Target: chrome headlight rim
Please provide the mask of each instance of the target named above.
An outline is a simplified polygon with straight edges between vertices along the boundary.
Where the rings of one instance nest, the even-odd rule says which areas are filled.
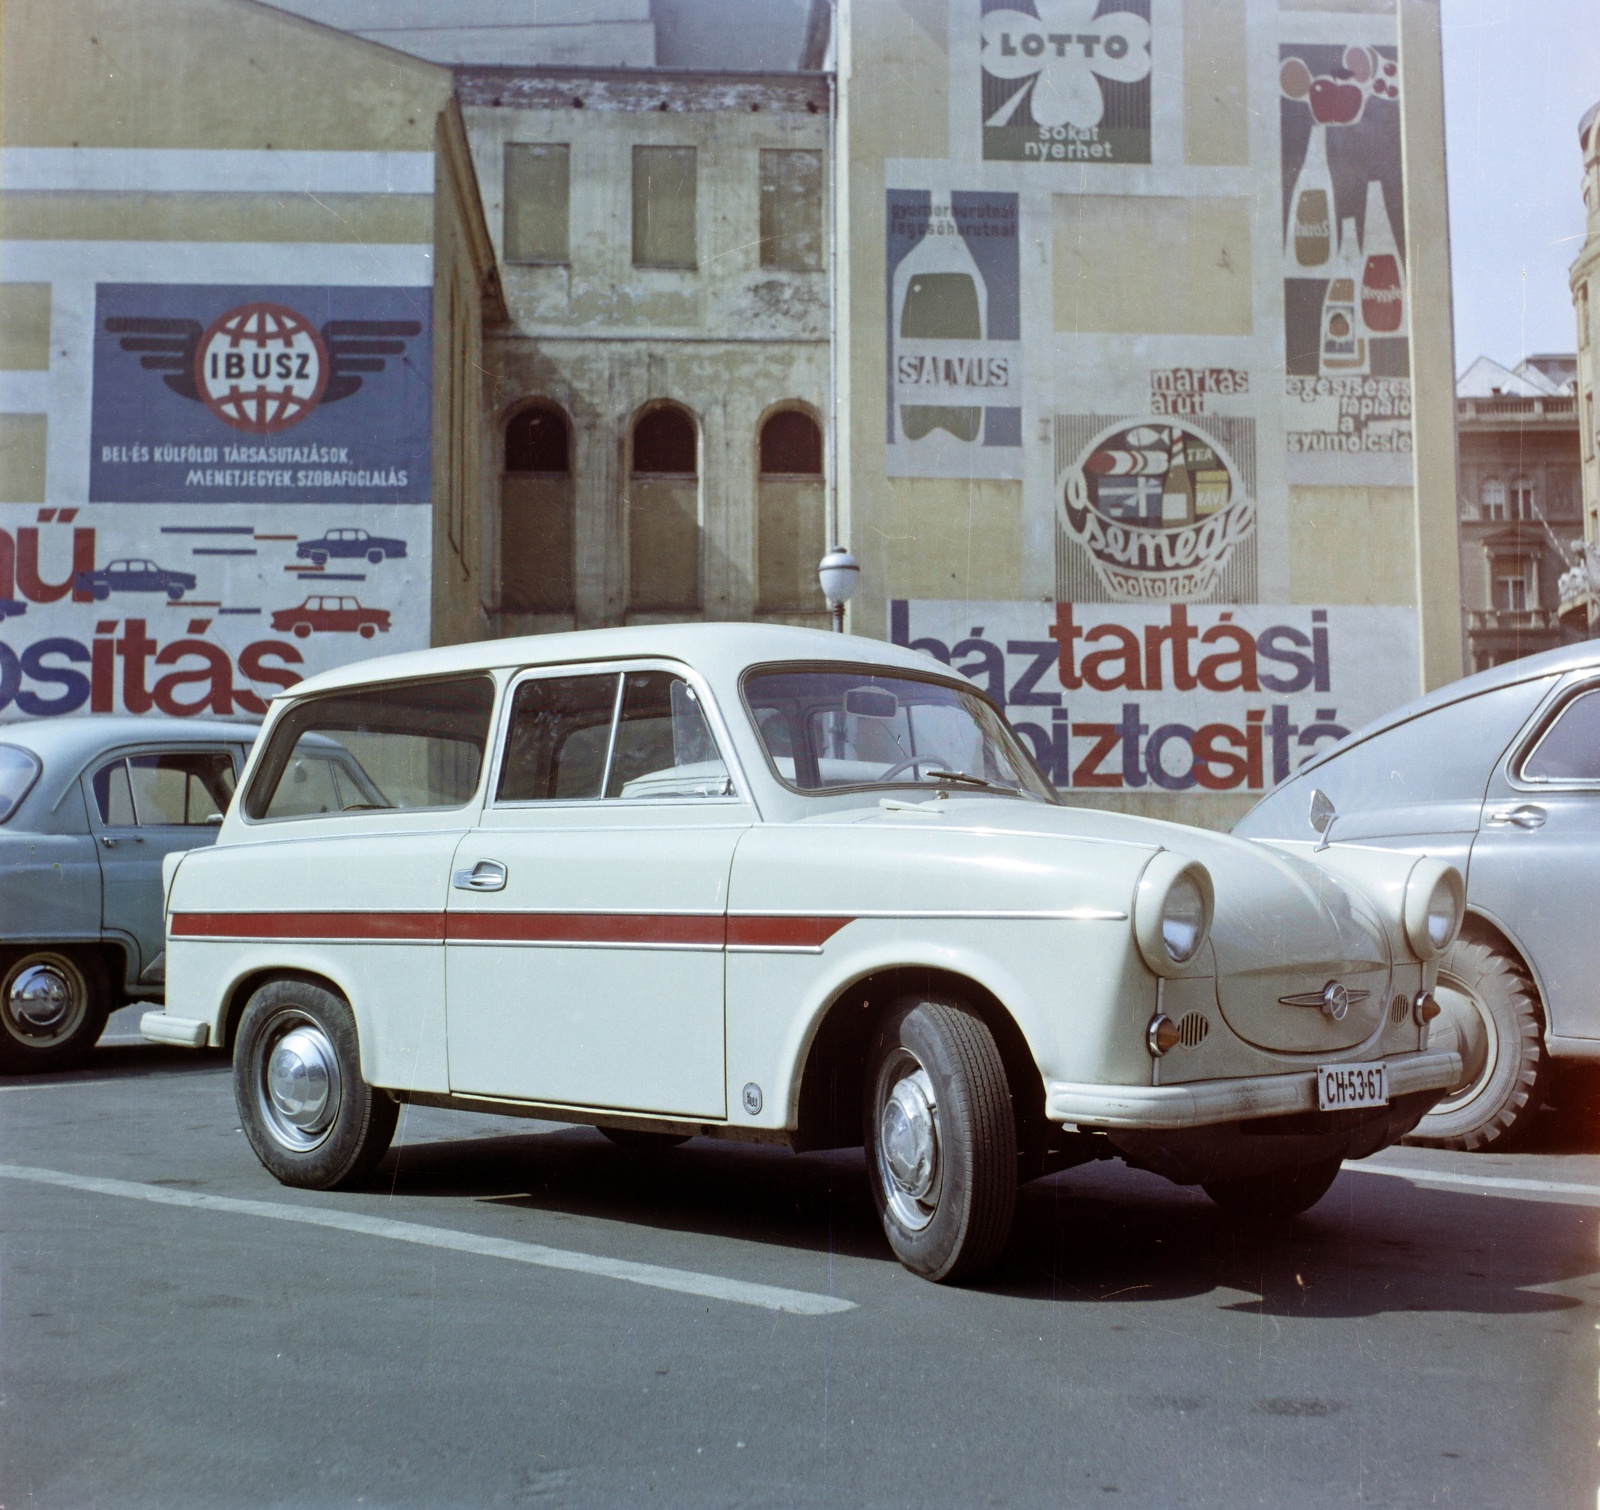
[[[1403,922],[1407,943],[1415,956],[1425,962],[1437,959],[1447,951],[1458,936],[1465,914],[1465,886],[1459,870],[1446,862],[1424,858],[1413,867],[1406,884],[1403,907]]]
[[[1157,976],[1178,977],[1193,973],[1203,961],[1214,915],[1214,888],[1210,874],[1202,863],[1164,849],[1156,854],[1145,868],[1136,890],[1133,916],[1135,939],[1144,962]],[[1166,927],[1171,906],[1191,885],[1200,902],[1200,916],[1190,949],[1179,958],[1170,948]]]

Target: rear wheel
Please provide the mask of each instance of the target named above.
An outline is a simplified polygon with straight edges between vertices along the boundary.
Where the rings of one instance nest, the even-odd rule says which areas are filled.
[[[907,1269],[940,1282],[974,1274],[997,1261],[1010,1234],[1017,1181],[1016,1132],[1008,1085],[999,1050],[986,1023],[958,999],[913,997],[895,1002],[878,1028],[867,1061],[865,1108],[866,1159],[872,1195],[891,1248]]]
[[[1336,1157],[1314,1163],[1241,1179],[1205,1183],[1202,1188],[1214,1202],[1233,1215],[1250,1218],[1273,1219],[1297,1215],[1311,1208],[1325,1195],[1340,1171],[1342,1160]]]
[[[1507,1146],[1527,1126],[1542,1104],[1552,1075],[1543,1047],[1543,1025],[1536,991],[1519,960],[1487,941],[1459,938],[1441,960],[1435,995],[1443,1011],[1430,1030],[1429,1047],[1457,1048],[1465,1066],[1462,1080],[1422,1119],[1409,1141],[1430,1146],[1471,1151]]]
[[[68,1069],[82,1062],[102,1033],[109,1008],[109,991],[105,969],[98,955],[89,950],[28,949],[10,959],[0,975],[0,1072],[11,1073]]]
[[[296,637],[303,638],[308,637],[311,632],[311,627],[310,623],[303,620],[293,623],[292,630]]]
[[[361,1079],[357,1025],[347,1001],[326,988],[297,980],[276,980],[256,990],[245,1009],[236,1038],[234,1077],[236,1101],[244,1131],[262,1164],[283,1184],[318,1189],[345,1188],[359,1183],[379,1162],[391,1142],[399,1113],[396,1102]]]

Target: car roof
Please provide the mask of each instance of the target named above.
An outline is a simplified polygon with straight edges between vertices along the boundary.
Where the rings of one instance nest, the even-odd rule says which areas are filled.
[[[791,626],[742,623],[697,623],[631,626],[489,640],[365,660],[313,676],[297,684],[288,695],[296,696],[374,682],[516,667],[563,664],[595,660],[650,657],[678,658],[714,680],[734,677],[751,665],[784,661],[862,661],[910,670],[951,674],[949,668],[927,654],[879,640]]]
[[[1369,722],[1300,766],[1298,774],[1305,774],[1356,745],[1415,718],[1480,694],[1519,683],[1574,672],[1600,669],[1600,640],[1588,640],[1523,657],[1446,684]]]
[[[232,720],[103,714],[83,714],[0,724],[0,742],[29,749],[49,766],[88,757],[99,750],[119,745],[163,741],[221,741],[251,743],[258,732],[259,720]]]

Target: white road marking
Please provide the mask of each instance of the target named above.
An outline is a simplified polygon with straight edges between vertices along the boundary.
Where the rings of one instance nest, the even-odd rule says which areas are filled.
[[[1376,1174],[1407,1179],[1421,1183],[1465,1187],[1491,1195],[1499,1191],[1514,1195],[1522,1193],[1582,1196],[1600,1206],[1600,1185],[1550,1181],[1498,1176],[1482,1176],[1401,1166],[1380,1165],[1364,1161],[1345,1165],[1345,1172]]]
[[[114,1179],[92,1177],[36,1167],[0,1164],[0,1177],[168,1205],[298,1223],[595,1276],[722,1301],[809,1316],[834,1314],[855,1309],[855,1303],[840,1298],[489,1236],[376,1217],[348,1211],[226,1197]]]
[[[24,1080],[0,1086],[0,1094],[19,1091],[77,1088],[114,1082],[140,1085],[159,1080],[178,1079],[194,1080],[231,1076],[231,1069],[223,1067],[209,1070],[201,1069],[147,1074],[133,1078],[109,1072],[97,1073],[93,1070],[70,1079],[54,1080]]]

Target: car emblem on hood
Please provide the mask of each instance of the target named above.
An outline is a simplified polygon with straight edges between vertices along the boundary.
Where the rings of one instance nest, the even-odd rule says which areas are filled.
[[[1284,1005],[1319,1008],[1334,1021],[1343,1021],[1350,1006],[1366,1000],[1372,994],[1366,989],[1349,989],[1336,980],[1329,980],[1320,991],[1297,993],[1278,997],[1279,1003]]]

